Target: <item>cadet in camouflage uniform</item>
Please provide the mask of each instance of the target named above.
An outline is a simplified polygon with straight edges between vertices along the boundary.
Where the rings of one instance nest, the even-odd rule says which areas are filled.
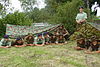
[[[85,49],[85,39],[82,35],[78,35],[77,40],[77,46],[74,48],[77,50],[81,50]]]
[[[48,34],[48,32],[45,32],[43,33],[44,37],[45,43],[47,46],[50,42],[50,38]]]

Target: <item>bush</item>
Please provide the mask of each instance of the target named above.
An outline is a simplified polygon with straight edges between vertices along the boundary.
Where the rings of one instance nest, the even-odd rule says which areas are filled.
[[[5,34],[6,30],[6,24],[10,24],[19,25],[30,25],[32,22],[32,20],[27,17],[25,13],[22,13],[16,12],[12,14],[8,14],[5,18],[0,19],[0,36],[3,36]]]
[[[51,18],[51,22],[52,21],[55,23],[59,23],[64,25],[65,27],[71,34],[74,33],[75,29],[76,31],[76,25],[75,18],[78,12],[79,5],[80,6],[84,4],[82,0],[72,0],[72,2],[68,1],[67,2],[62,4],[63,5],[58,6],[56,11],[57,11],[55,15]]]

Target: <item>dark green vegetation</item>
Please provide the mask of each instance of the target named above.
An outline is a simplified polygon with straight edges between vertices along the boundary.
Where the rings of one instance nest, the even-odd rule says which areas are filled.
[[[0,51],[0,67],[100,67],[100,55],[98,54],[85,54],[84,51],[78,51],[74,50],[74,46],[77,44],[75,42],[69,41],[68,44],[62,45],[49,45],[41,47],[28,47],[16,48],[14,47],[5,49],[1,48]]]
[[[19,12],[17,11],[13,13],[7,14],[7,10],[6,7],[8,7],[10,5],[9,0],[2,0],[3,3],[4,1],[4,5],[0,4],[0,15],[2,18],[0,20],[0,36],[3,36],[5,32],[5,28],[6,26],[4,25],[9,24],[24,25],[30,25],[31,23],[46,22],[56,24],[61,23],[59,24],[64,24],[65,28],[71,33],[69,34],[73,34],[76,30],[76,26],[75,19],[76,15],[78,12],[79,5],[80,7],[81,5],[85,7],[85,13],[86,11],[89,15],[90,14],[87,5],[86,7],[86,3],[85,0],[45,0],[45,3],[48,5],[44,8],[39,10],[38,8],[34,8],[32,7],[35,3],[36,0],[28,0],[30,1],[24,0],[20,0],[21,4],[22,3],[21,5],[24,11],[25,12]],[[90,2],[90,0],[88,1],[91,3],[94,1],[92,0]],[[13,8],[10,9],[13,10]]]

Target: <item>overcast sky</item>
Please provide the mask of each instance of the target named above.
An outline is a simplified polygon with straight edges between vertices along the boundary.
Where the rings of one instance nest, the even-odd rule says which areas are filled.
[[[10,6],[13,7],[14,7],[14,11],[19,10],[21,12],[22,12],[21,5],[21,4],[19,0],[11,0],[12,5]],[[34,6],[34,7],[38,7],[40,9],[45,7],[46,5],[44,2],[44,0],[37,0],[37,2]]]

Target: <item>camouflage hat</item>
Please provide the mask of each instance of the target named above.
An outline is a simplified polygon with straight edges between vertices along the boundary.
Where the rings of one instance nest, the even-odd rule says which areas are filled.
[[[92,39],[91,42],[93,42],[98,41],[96,39]]]
[[[76,37],[77,40],[84,39],[83,34],[82,36],[81,34]]]

